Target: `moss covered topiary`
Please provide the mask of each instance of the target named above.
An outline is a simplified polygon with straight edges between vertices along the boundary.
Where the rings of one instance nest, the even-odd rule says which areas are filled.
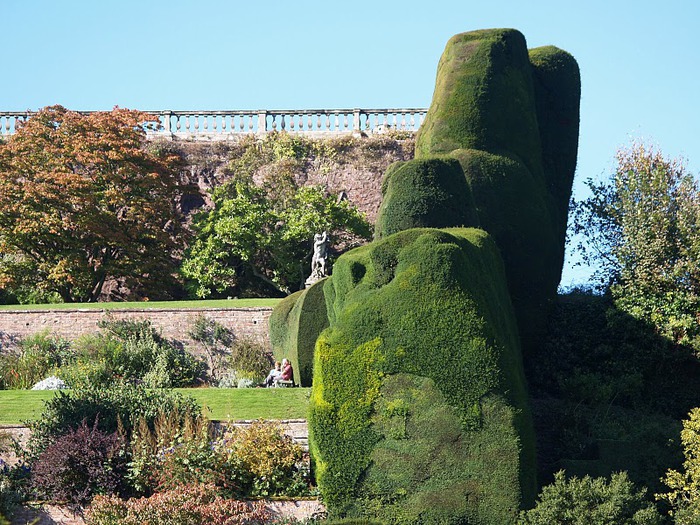
[[[569,53],[553,46],[545,46],[530,50],[529,55],[533,70],[533,78],[537,113],[542,151],[543,171],[548,192],[551,199],[551,212],[558,243],[558,260],[563,264],[565,244],[560,240],[565,239],[568,215],[568,209],[577,159],[579,124],[579,111],[581,91],[580,84],[580,74],[577,62]],[[557,273],[561,274],[561,264]]]
[[[378,214],[375,230],[375,238],[380,238],[407,229],[419,227],[427,227],[440,228],[458,226],[477,226],[478,222],[470,190],[459,162],[454,159],[440,159],[435,158],[395,163],[389,167],[385,175],[382,186],[383,199]]]
[[[318,338],[315,357],[314,382],[309,419],[311,447],[319,486],[332,515],[376,518],[387,523],[478,523],[499,525],[513,521],[522,500],[531,503],[535,493],[534,443],[525,389],[518,338],[498,250],[489,235],[479,229],[409,229],[340,256],[324,289],[330,326]]]
[[[459,160],[469,183],[476,207],[480,226],[492,234],[503,255],[510,290],[525,348],[530,348],[543,333],[546,320],[546,304],[555,296],[563,265],[567,214],[577,154],[580,88],[578,66],[570,54],[551,46],[528,51],[522,34],[512,29],[492,29],[459,34],[450,39],[440,60],[433,101],[416,140],[416,157],[422,159],[448,155]]]
[[[531,68],[524,36],[514,29],[493,29],[476,31],[455,35],[448,42],[439,63],[436,83],[432,104],[416,138],[416,158],[424,158],[465,148],[495,152],[506,150],[517,156],[533,173],[541,173],[541,152]]]
[[[328,325],[323,288],[326,281],[321,280],[310,287],[290,295],[279,303],[274,309],[270,318],[270,337],[274,355],[276,360],[288,359],[292,364],[296,383],[304,387],[310,387],[312,383],[314,349],[317,337]]]

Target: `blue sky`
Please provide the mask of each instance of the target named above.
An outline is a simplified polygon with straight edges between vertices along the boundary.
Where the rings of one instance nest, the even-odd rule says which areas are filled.
[[[491,27],[514,27],[524,33],[530,47],[553,44],[575,55],[582,74],[581,129],[575,194],[583,196],[583,180],[611,173],[615,151],[637,137],[655,144],[668,156],[687,158],[690,171],[697,175],[700,168],[700,46],[696,35],[700,20],[700,3],[694,0],[638,1],[619,0],[559,1],[436,0],[419,2],[387,0],[325,1],[105,0],[0,0],[2,75],[0,82],[0,110],[34,110],[54,103],[81,110],[105,110],[117,106],[141,109],[265,109],[427,107],[432,97],[437,63],[447,40],[455,33]],[[586,270],[566,268],[562,284],[585,281]]]

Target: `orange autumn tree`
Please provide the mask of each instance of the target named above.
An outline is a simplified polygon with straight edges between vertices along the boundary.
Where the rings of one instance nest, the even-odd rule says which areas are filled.
[[[13,291],[26,290],[57,294],[66,302],[90,302],[98,300],[107,279],[120,279],[133,293],[148,294],[169,288],[175,267],[172,255],[176,249],[175,236],[180,232],[174,204],[177,190],[173,158],[145,148],[146,126],[156,126],[156,117],[137,111],[116,108],[112,111],[83,114],[54,106],[45,108],[18,127],[16,133],[0,144],[0,288]]]

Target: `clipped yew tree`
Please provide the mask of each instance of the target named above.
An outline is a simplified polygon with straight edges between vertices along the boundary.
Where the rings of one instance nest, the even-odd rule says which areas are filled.
[[[408,229],[341,255],[324,287],[328,308],[329,328],[320,334],[316,346],[313,389],[309,419],[311,448],[319,487],[332,515],[373,518],[388,523],[478,523],[500,525],[513,522],[522,501],[534,501],[535,485],[534,443],[517,332],[498,247],[484,230],[468,228],[434,229]]]
[[[432,158],[393,163],[388,169],[382,183],[382,200],[375,227],[375,238],[380,238],[410,228],[422,227],[477,226],[478,222],[471,193],[460,164],[454,159],[444,159]]]
[[[269,322],[271,343],[275,359],[280,361],[286,357],[292,364],[295,380],[301,387],[310,387],[312,383],[314,349],[317,337],[328,325],[328,319],[323,291],[326,280],[321,280],[306,289],[294,293],[285,298],[276,306],[271,315]]]
[[[438,155],[456,158],[461,164],[473,195],[480,226],[493,236],[503,256],[508,283],[526,351],[544,329],[547,302],[555,295],[563,265],[567,214],[576,161],[578,142],[580,79],[577,62],[569,53],[552,46],[537,48],[528,52],[525,39],[521,33],[512,29],[491,29],[458,34],[450,39],[440,60],[432,104],[417,137],[415,158],[424,159]]]
[[[319,487],[332,516],[380,520],[388,524],[466,524],[497,525],[515,523],[519,508],[533,505],[536,488],[534,438],[522,364],[521,344],[532,344],[544,328],[547,302],[556,292],[563,261],[564,236],[577,147],[579,80],[577,64],[568,54],[551,46],[528,52],[524,38],[518,31],[498,29],[459,34],[449,41],[440,62],[433,102],[417,139],[415,160],[391,166],[386,174],[374,242],[341,255],[323,286],[327,326],[316,338],[309,419],[310,445]]]

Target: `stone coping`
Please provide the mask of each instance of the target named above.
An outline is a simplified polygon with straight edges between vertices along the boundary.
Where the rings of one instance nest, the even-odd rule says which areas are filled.
[[[269,306],[237,307],[199,307],[193,306],[191,307],[163,307],[141,308],[43,308],[39,308],[33,309],[29,308],[21,309],[0,309],[0,316],[4,314],[50,313],[78,313],[94,312],[98,313],[115,312],[132,312],[136,313],[159,312],[201,311],[270,311],[275,307]]]

